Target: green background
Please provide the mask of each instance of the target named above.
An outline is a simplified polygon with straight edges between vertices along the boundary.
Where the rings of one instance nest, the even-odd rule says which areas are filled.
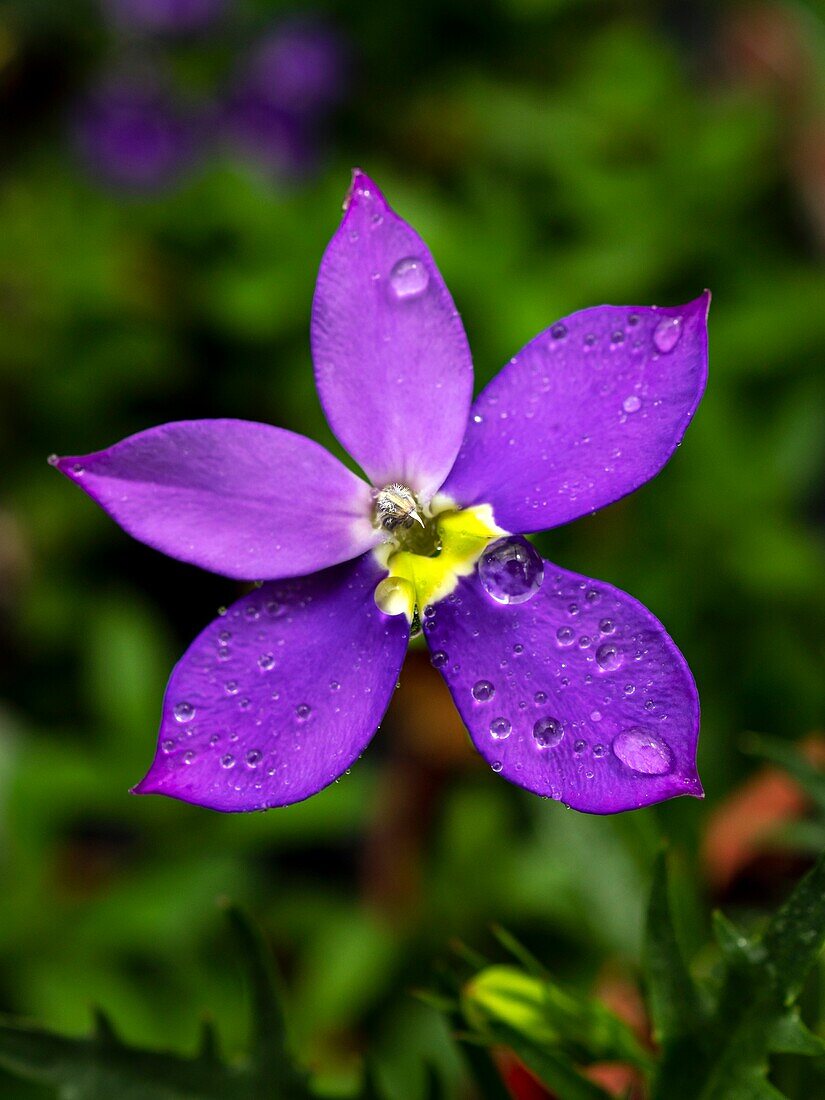
[[[754,874],[714,891],[701,858],[709,823],[755,765],[741,748],[749,730],[795,740],[818,730],[825,701],[825,371],[825,34],[817,7],[776,3],[623,3],[606,0],[463,0],[319,5],[350,44],[349,89],[328,124],[319,172],[304,181],[277,181],[227,151],[212,151],[177,186],[140,198],[109,189],[77,159],[67,139],[67,113],[120,47],[92,3],[21,0],[0,7],[0,777],[0,1008],[75,1034],[85,1030],[93,1002],[107,1007],[128,1039],[186,1050],[194,1043],[199,1012],[211,1008],[233,1053],[244,1041],[243,993],[215,898],[229,895],[261,919],[285,971],[297,1044],[331,1095],[347,1095],[369,1050],[392,1096],[417,1100],[427,1059],[460,1088],[460,1065],[441,1017],[409,994],[427,983],[453,937],[489,948],[491,920],[511,927],[570,985],[587,991],[605,973],[634,977],[653,856],[664,837],[677,855],[683,932],[689,946],[703,942],[709,902],[750,921],[783,896],[817,840],[799,835]],[[707,801],[679,800],[617,818],[585,817],[507,786],[467,752],[448,708],[428,680],[391,713],[364,759],[340,782],[301,806],[237,818],[126,792],[150,764],[165,677],[190,638],[241,589],[137,545],[45,463],[48,453],[87,453],[164,420],[215,415],[268,420],[334,445],[313,389],[307,325],[314,278],[355,163],[367,170],[428,242],[466,323],[480,385],[538,331],[570,311],[601,302],[678,304],[712,288],[710,387],[684,443],[659,478],[619,504],[537,540],[546,557],[629,590],[664,621],[694,670],[704,708],[699,760]],[[162,52],[183,95],[213,90],[284,6],[235,0],[236,33],[137,47]],[[792,1097],[814,1095],[804,1070],[779,1064],[777,1083]],[[0,1096],[41,1096],[0,1075]],[[809,1023],[818,1022],[817,982],[808,993]]]

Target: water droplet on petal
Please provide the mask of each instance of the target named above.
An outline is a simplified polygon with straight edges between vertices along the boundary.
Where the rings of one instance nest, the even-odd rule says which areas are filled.
[[[162,751],[167,754],[171,752],[175,746],[175,741],[172,739],[165,739],[161,744]]]
[[[492,770],[496,773],[500,773],[502,771],[503,765],[501,761],[492,761],[491,766]]]
[[[543,705],[547,700],[547,696],[545,692],[541,691],[537,691],[534,696],[534,702],[538,705]]]
[[[188,723],[195,717],[195,708],[189,702],[180,702],[175,705],[173,712],[175,719],[180,723]]]
[[[631,414],[638,411],[641,406],[641,401],[639,397],[635,395],[629,395],[623,402],[622,406],[625,413]]]
[[[386,577],[375,587],[374,598],[377,607],[385,614],[392,616],[403,614],[412,617],[415,604],[415,592],[413,586],[408,580],[398,577]]]
[[[473,698],[480,702],[486,702],[493,698],[495,691],[494,685],[489,680],[479,680],[473,685],[472,692]]]
[[[430,662],[434,668],[439,669],[444,667],[448,661],[448,655],[443,651],[438,650],[438,651],[433,652],[430,658]]]
[[[256,767],[260,762],[262,758],[262,752],[257,749],[253,749],[246,753],[245,762],[251,768]]]
[[[257,663],[262,671],[269,671],[273,669],[275,665],[275,659],[273,653],[266,653],[259,656]]]
[[[425,291],[428,285],[430,277],[429,272],[423,260],[416,257],[408,257],[399,261],[393,266],[389,279],[389,286],[396,299],[403,300],[417,297]]]
[[[485,589],[492,598],[501,604],[520,604],[532,598],[541,586],[544,574],[544,566],[541,557],[531,544],[521,537],[509,536],[497,540],[486,547],[478,563],[478,574]]]
[[[623,660],[623,656],[620,650],[613,643],[607,643],[600,646],[596,652],[596,662],[603,671],[614,671],[621,667]]]
[[[222,756],[220,762],[221,766],[225,769],[230,769],[235,765],[235,760],[234,756],[230,754],[225,754],[227,755]]]
[[[606,618],[600,621],[599,626],[601,633],[605,634],[609,634],[613,633],[615,626],[612,620]]]
[[[559,745],[564,735],[563,724],[555,718],[545,717],[535,722],[532,733],[533,738],[537,746],[542,749],[555,747]]]
[[[663,354],[670,353],[676,346],[680,340],[682,331],[681,318],[677,317],[665,317],[657,325],[653,334],[653,342],[657,350]]]
[[[311,716],[312,710],[311,706],[305,702],[296,706],[296,716],[301,721],[305,721]]]
[[[512,730],[511,722],[503,717],[499,717],[490,722],[490,734],[496,740],[504,740],[508,738]]]
[[[196,758],[196,753],[192,750],[187,750],[183,755],[182,760],[184,764],[188,766],[192,764]]]
[[[56,466],[59,462],[59,456],[53,453],[48,456],[47,461],[50,466]]]
[[[560,340],[567,336],[567,327],[562,322],[558,322],[551,327],[550,332],[551,335],[554,340]]]
[[[555,634],[559,645],[565,647],[572,645],[575,640],[575,631],[570,627],[560,627]]]
[[[613,753],[625,766],[638,773],[646,775],[664,775],[672,769],[672,755],[667,745],[657,737],[640,727],[634,727],[617,735],[612,744]]]

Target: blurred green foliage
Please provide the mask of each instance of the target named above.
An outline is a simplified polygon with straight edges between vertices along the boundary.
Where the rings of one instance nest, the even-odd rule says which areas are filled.
[[[824,710],[825,236],[825,38],[815,5],[587,0],[427,0],[415,5],[319,3],[351,43],[354,71],[318,174],[302,181],[275,180],[224,149],[213,149],[177,186],[140,197],[109,190],[78,158],[67,135],[73,107],[123,45],[91,1],[9,0],[0,10],[0,448],[0,624],[4,677],[0,729],[0,1008],[74,1035],[86,1032],[89,1004],[103,1005],[131,1043],[191,1050],[200,1009],[212,1005],[228,1052],[243,1049],[242,999],[212,899],[225,894],[260,913],[287,974],[295,1045],[330,1096],[353,1090],[368,1050],[383,1090],[400,1100],[424,1097],[429,1064],[456,1091],[465,1074],[442,1018],[408,992],[426,984],[452,936],[480,944],[494,919],[535,949],[565,987],[584,995],[608,966],[633,976],[640,959],[645,891],[662,837],[676,852],[676,922],[691,955],[706,941],[700,847],[709,819],[755,765],[740,749],[747,730],[793,741],[821,726]],[[683,446],[657,480],[608,510],[539,539],[546,557],[629,590],[661,617],[694,668],[704,707],[699,760],[708,802],[683,800],[613,819],[584,817],[512,789],[455,749],[439,751],[441,712],[425,691],[406,714],[393,713],[352,775],[302,806],[232,819],[181,804],[126,794],[151,761],[165,676],[188,641],[238,590],[133,543],[45,464],[49,452],[88,452],[162,420],[215,415],[265,419],[313,436],[340,453],[323,420],[312,383],[307,322],[318,259],[335,226],[353,162],[364,166],[429,243],[465,319],[480,383],[556,317],[595,303],[677,303],[712,288],[710,388]],[[242,32],[171,41],[128,40],[129,53],[162,53],[183,96],[216,90],[246,42],[286,8],[266,0],[229,3]],[[731,901],[747,925],[787,887],[787,867]],[[814,1095],[815,1070],[778,1061],[773,1074],[789,1097]],[[823,1026],[817,982],[802,997],[809,1025]],[[0,1077],[0,1096],[44,1096]]]

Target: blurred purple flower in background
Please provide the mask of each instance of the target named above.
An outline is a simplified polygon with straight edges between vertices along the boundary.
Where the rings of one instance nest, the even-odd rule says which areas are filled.
[[[140,192],[152,192],[173,183],[193,161],[200,146],[204,122],[190,109],[186,109],[154,78],[134,75],[110,75],[86,96],[74,113],[73,136],[76,147],[92,172],[103,181],[122,189]]]
[[[139,433],[95,454],[50,460],[135,537],[160,551],[231,578],[267,580],[204,630],[176,666],[167,688],[155,761],[136,792],[160,793],[228,812],[260,809],[301,801],[335,780],[356,760],[372,738],[392,696],[418,612],[428,645],[476,747],[494,772],[527,789],[588,812],[611,813],[702,791],[695,765],[700,705],[689,667],[660,622],[631,595],[543,560],[520,534],[562,525],[620,499],[657,474],[677,448],[702,396],[706,379],[708,293],[678,308],[595,306],[558,321],[519,351],[473,402],[473,364],[461,319],[424,240],[391,209],[371,179],[356,171],[342,221],[320,263],[310,327],[317,389],[331,428],[366,476],[357,477],[318,443],[268,424],[228,419],[175,422]]]
[[[169,34],[186,34],[209,27],[228,8],[227,0],[103,0],[104,11],[114,24],[128,30],[140,30],[148,33]]]
[[[342,98],[347,84],[349,62],[345,42],[335,29],[317,18],[295,17],[276,26],[257,44],[239,72],[235,88],[229,96],[225,111],[226,134],[229,143],[265,169],[279,176],[299,176],[308,174],[316,167],[322,143],[324,123],[329,113]]]

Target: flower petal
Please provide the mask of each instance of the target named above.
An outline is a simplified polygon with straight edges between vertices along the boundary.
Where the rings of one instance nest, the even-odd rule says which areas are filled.
[[[701,796],[702,790],[695,766],[699,713],[696,688],[684,658],[655,617],[632,597],[609,585],[571,573],[545,561],[544,581],[534,596],[522,604],[499,604],[486,593],[477,573],[462,579],[453,595],[430,610],[423,623],[435,666],[441,669],[475,745],[483,757],[508,780],[538,794],[555,798],[580,811],[603,814],[639,807],[681,794]]]
[[[707,292],[692,302],[676,308],[598,306],[573,314],[536,337],[491,382],[475,401],[461,452],[442,490],[463,507],[484,502],[491,504],[497,524],[511,531],[536,531],[563,524],[623,497],[657,474],[678,446],[703,394],[707,375],[707,315],[711,296]]]
[[[390,208],[372,180],[356,170],[341,225],[331,241],[321,263],[312,310],[312,344],[318,390],[328,421],[339,440],[378,488],[397,480],[427,498],[440,486],[455,460],[464,434],[472,393],[472,362],[464,329],[451,297],[423,240]]]
[[[269,583],[241,599],[199,635],[173,671],[165,696],[157,751],[151,770],[134,792],[159,793],[222,811],[248,811],[290,804],[306,798],[336,780],[359,756],[370,741],[391,699],[410,634],[406,616],[386,617],[376,607],[372,592],[384,573],[371,554],[360,559],[305,578]]]
[[[134,537],[175,558],[234,579],[272,579],[301,575],[353,558],[378,543],[382,537],[371,525],[372,496],[370,488],[317,443],[297,434],[265,424],[229,419],[172,422],[134,435],[105,450],[85,456],[60,458],[55,464]]]

